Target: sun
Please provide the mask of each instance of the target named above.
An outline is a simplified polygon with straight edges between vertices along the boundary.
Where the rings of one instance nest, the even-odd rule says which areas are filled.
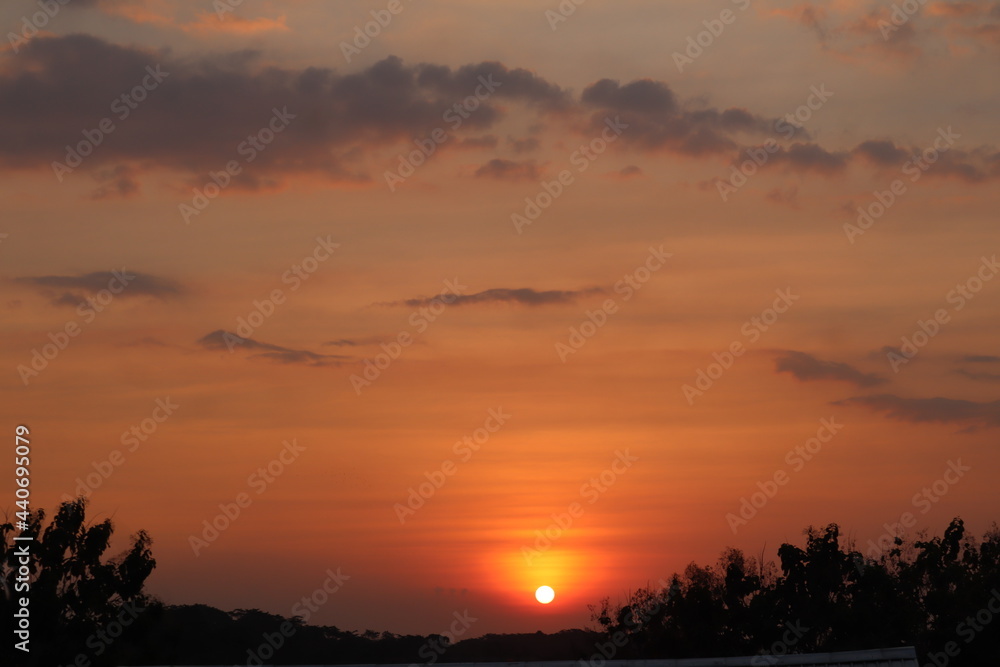
[[[548,604],[552,602],[555,596],[554,590],[549,586],[540,586],[535,592],[535,597],[538,602],[542,604]]]

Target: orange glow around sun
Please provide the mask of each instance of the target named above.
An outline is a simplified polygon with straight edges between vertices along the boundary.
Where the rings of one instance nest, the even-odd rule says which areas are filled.
[[[489,561],[493,563],[490,576],[491,587],[514,607],[527,612],[529,607],[539,608],[537,604],[549,605],[553,599],[544,600],[538,595],[542,588],[550,589],[553,594],[560,592],[561,607],[577,605],[583,608],[598,593],[590,587],[600,584],[593,581],[594,572],[602,569],[598,561],[602,560],[594,554],[565,550],[557,546],[529,559],[518,549],[495,554]]]

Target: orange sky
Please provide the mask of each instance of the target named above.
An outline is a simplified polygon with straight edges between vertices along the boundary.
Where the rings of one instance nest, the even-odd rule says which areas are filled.
[[[910,511],[918,529],[937,533],[957,514],[979,535],[998,516],[996,430],[1000,423],[997,251],[997,7],[988,3],[929,2],[918,15],[892,18],[891,5],[865,2],[630,2],[580,5],[565,21],[551,18],[559,3],[511,2],[500,6],[420,0],[385,19],[388,4],[247,1],[220,16],[204,1],[73,2],[41,21],[35,2],[10,2],[1,10],[0,101],[0,250],[7,424],[28,424],[33,434],[32,502],[50,509],[85,482],[93,518],[114,517],[119,539],[141,528],[151,533],[158,565],[148,587],[165,601],[288,613],[338,569],[350,578],[309,622],[408,633],[444,632],[457,610],[478,618],[469,633],[554,630],[590,623],[587,606],[716,558],[726,545],[769,555],[807,526],[838,522],[861,548]],[[555,587],[556,601],[543,608],[531,594],[542,583]],[[736,521],[744,499],[762,506]],[[381,16],[368,43],[355,36]],[[202,522],[230,523],[216,537]]]

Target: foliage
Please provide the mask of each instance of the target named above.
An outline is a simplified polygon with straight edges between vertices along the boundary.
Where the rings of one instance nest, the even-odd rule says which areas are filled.
[[[1000,655],[1000,618],[984,625],[981,619],[996,616],[986,607],[995,596],[994,607],[1000,604],[1000,533],[994,524],[981,543],[965,533],[964,521],[955,517],[941,537],[906,542],[897,536],[886,552],[866,557],[850,545],[842,546],[839,525],[807,529],[805,548],[783,543],[777,551],[780,575],[772,563],[761,563],[732,548],[725,551],[715,566],[702,567],[692,563],[663,590],[643,589],[629,596],[622,605],[612,606],[607,599],[592,608],[592,616],[609,638],[622,632],[630,639],[616,657],[700,657],[835,651],[913,645],[923,654],[942,652],[949,641],[955,643],[960,653],[949,661],[952,666],[977,665]],[[660,601],[658,612],[635,623],[635,608],[648,609],[652,600]]]

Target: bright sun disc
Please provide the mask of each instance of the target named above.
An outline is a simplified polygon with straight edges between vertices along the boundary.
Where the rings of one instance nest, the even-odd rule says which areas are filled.
[[[555,596],[554,590],[549,586],[540,586],[535,592],[535,596],[537,601],[542,604],[548,604],[552,602]]]

